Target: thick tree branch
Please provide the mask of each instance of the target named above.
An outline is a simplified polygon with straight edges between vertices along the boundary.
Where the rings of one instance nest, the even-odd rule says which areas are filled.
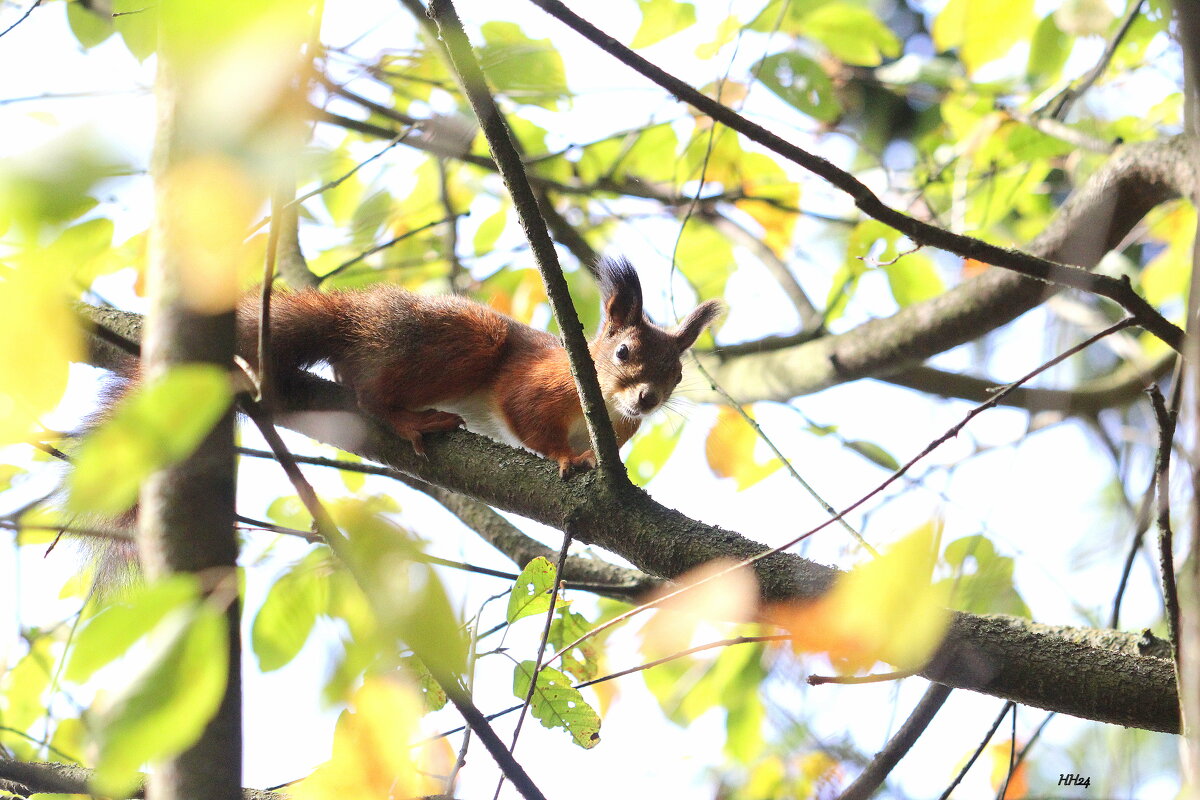
[[[296,392],[281,399],[280,424],[448,489],[562,530],[569,527],[577,539],[616,553],[647,573],[670,579],[717,558],[744,560],[768,549],[734,532],[703,523],[660,505],[643,491],[631,486],[620,492],[598,491],[598,477],[592,473],[564,483],[549,461],[462,430],[427,438],[428,459],[416,455],[409,444],[357,409],[352,394],[345,388],[314,377],[298,382]],[[956,614],[938,656],[921,674],[931,680],[1085,718],[1154,730],[1177,731],[1179,726],[1173,672],[1170,660],[1140,655],[1138,634],[1033,624],[1023,618]],[[785,552],[754,563],[762,599],[767,603],[813,599],[828,589],[838,571]],[[128,314],[122,331],[136,339],[137,316]]]
[[[740,401],[785,400],[865,377],[885,377],[915,366],[931,356],[977,338],[1010,321],[1042,302],[1055,289],[1045,283],[993,268],[926,302],[906,307],[891,317],[870,321],[847,332],[768,352],[739,352],[735,357],[723,358],[720,350],[701,359],[718,384],[737,387]],[[1123,147],[1067,200],[1047,229],[1029,247],[1031,253],[1087,268],[1094,268],[1105,254],[1118,245],[1148,211],[1160,203],[1192,192],[1192,187],[1200,186],[1200,141],[1185,136]],[[703,402],[719,402],[716,391],[703,390],[690,396]]]
[[[521,568],[538,556],[553,561],[557,555],[556,551],[530,537],[488,506],[467,496],[423,481],[388,467],[323,458],[292,455],[295,462],[389,477],[429,496]],[[664,588],[667,582],[639,571],[611,564],[596,558],[569,556],[562,574],[569,588],[578,589],[619,600],[632,601]],[[238,451],[243,455],[268,458],[274,458],[271,452],[243,448]]]
[[[93,770],[82,767],[51,762],[26,762],[0,759],[0,780],[5,780],[20,784],[37,793],[52,793],[86,795],[92,793],[89,784]],[[241,790],[242,800],[285,800],[286,795],[274,792],[247,788]],[[144,797],[144,792],[140,789],[134,793],[133,797]]]
[[[1001,400],[999,405],[1025,409],[1033,413],[1048,411],[1068,415],[1093,415],[1102,409],[1125,406],[1143,396],[1146,386],[1167,376],[1176,361],[1172,351],[1144,367],[1127,361],[1109,374],[1086,381],[1070,389],[1019,387]],[[988,401],[1003,384],[997,381],[945,371],[929,367],[919,366],[881,378],[889,383],[944,397],[980,402]]]

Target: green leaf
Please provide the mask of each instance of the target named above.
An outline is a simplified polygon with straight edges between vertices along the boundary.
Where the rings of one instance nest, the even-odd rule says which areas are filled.
[[[650,46],[671,36],[694,24],[696,20],[695,6],[691,3],[674,0],[637,0],[642,16],[642,21],[629,46],[634,49],[638,49]]]
[[[99,751],[93,782],[101,793],[125,797],[139,781],[137,770],[142,764],[168,758],[195,743],[220,704],[226,685],[228,666],[228,615],[204,601],[189,609],[176,609],[167,615],[152,634],[155,651],[132,682],[95,714],[96,740]]]
[[[760,686],[767,673],[762,664],[763,644],[747,644],[723,648],[715,659],[707,660],[692,658],[678,659],[642,672],[647,687],[655,696],[665,714],[678,725],[688,726],[709,709],[722,706],[731,712],[746,704],[761,703]],[[743,719],[734,724],[749,724],[749,719]]]
[[[801,112],[821,121],[830,122],[838,118],[842,111],[831,80],[819,64],[795,52],[783,52],[763,58],[759,80],[775,94]]]
[[[412,655],[400,659],[398,667],[401,671],[406,672],[413,681],[422,697],[426,712],[441,710],[449,700],[444,690],[421,660]]]
[[[251,631],[251,645],[263,672],[274,671],[291,662],[305,645],[319,615],[327,612],[329,600],[327,575],[330,567],[328,549],[319,548],[308,555],[273,583],[255,619]]]
[[[846,261],[834,274],[825,301],[824,321],[827,325],[841,317],[844,313],[857,288],[859,279],[867,270],[866,265],[859,261]]]
[[[506,617],[509,624],[528,616],[546,613],[550,607],[550,592],[555,585],[556,567],[543,557],[538,557],[531,560],[524,568],[518,577],[513,590],[510,594]]]
[[[9,490],[12,486],[13,479],[20,475],[27,474],[27,469],[10,464],[0,464],[0,493]]]
[[[358,173],[345,177],[353,170],[357,163],[350,155],[348,144],[358,138],[355,134],[348,134],[341,145],[323,158],[319,178],[323,184],[338,181],[337,185],[325,189],[319,196],[322,203],[336,225],[345,226],[351,218],[354,211],[361,202],[365,191],[365,187]]]
[[[1028,617],[1031,613],[1013,584],[1014,559],[997,553],[992,542],[983,535],[976,534],[952,541],[946,547],[942,558],[954,571],[954,576],[943,580],[938,583],[949,587],[951,599],[955,608],[971,613],[984,614],[1000,613]]]
[[[639,433],[634,439],[626,461],[626,467],[632,481],[639,486],[644,486],[656,475],[672,454],[679,440],[683,427],[677,420],[666,418],[653,424],[649,429]]]
[[[119,33],[127,48],[139,61],[143,61],[153,53],[157,47],[158,13],[156,5],[146,3],[141,0],[112,0],[114,29]]]
[[[621,154],[608,171],[615,177],[633,177],[651,181],[670,182],[676,180],[677,156],[679,148],[678,136],[669,124],[659,124],[647,128],[637,133],[631,145],[622,144]]]
[[[2,712],[2,727],[9,730],[0,729],[0,740],[17,758],[30,759],[36,758],[36,750],[28,738],[14,733],[29,730],[41,719],[47,715],[47,693],[55,660],[53,648],[55,644],[50,637],[43,636],[33,640],[27,653],[10,668],[0,674],[0,708]]]
[[[563,670],[579,681],[591,680],[599,675],[602,652],[595,637],[582,642],[561,657]],[[563,606],[557,606],[558,615],[551,625],[547,642],[558,651],[576,641],[594,627],[590,621],[581,614],[576,613]]]
[[[1055,21],[1054,14],[1049,14],[1040,21],[1033,34],[1026,69],[1027,75],[1031,84],[1038,85],[1047,84],[1058,79],[1073,47],[1073,40],[1061,31]]]
[[[531,712],[547,728],[562,728],[568,732],[576,744],[585,749],[590,749],[599,743],[600,717],[584,699],[581,693],[572,687],[569,678],[563,673],[551,667],[543,667],[538,674],[536,686],[531,699]],[[513,691],[515,696],[523,700],[528,693],[534,668],[534,661],[524,661],[514,669]]]
[[[845,446],[883,468],[893,472],[899,469],[900,465],[892,455],[878,444],[863,440],[846,441]]]
[[[696,57],[705,60],[712,58],[726,45],[735,39],[738,31],[742,28],[742,22],[735,16],[729,15],[719,24],[713,40],[698,45],[695,51]]]
[[[816,9],[804,17],[802,25],[803,33],[825,46],[834,57],[848,64],[864,66],[878,66],[884,57],[892,58],[900,54],[900,42],[887,26],[869,9],[847,3],[830,3]]]
[[[111,17],[88,8],[78,2],[67,2],[66,7],[67,19],[70,29],[84,49],[88,50],[104,41],[114,33],[114,25]]]
[[[381,503],[347,499],[339,502],[330,508],[337,523],[346,535],[345,548],[338,550],[370,604],[376,623],[384,634],[402,640],[437,675],[460,675],[466,667],[467,641],[441,580],[429,565],[415,560],[421,553],[419,546],[406,531],[380,514]]]
[[[700,300],[723,297],[726,283],[735,268],[732,244],[709,224],[693,219],[687,224],[679,238],[677,262],[681,271],[696,290]]]
[[[181,574],[134,588],[119,601],[108,605],[89,621],[77,635],[64,673],[67,680],[77,683],[84,683],[99,669],[126,654],[135,643],[155,628],[167,615],[193,606],[199,598],[199,584],[194,575]]]
[[[927,300],[942,294],[945,289],[944,283],[932,259],[922,253],[915,253],[900,258],[894,262],[883,266],[893,296],[899,306],[903,307]]]
[[[548,39],[535,40],[528,38],[516,23],[494,21],[485,23],[480,27],[486,43],[481,49],[480,61],[487,78],[497,92],[504,94],[516,102],[536,105],[552,110],[557,108],[560,100],[569,96],[562,58]]]
[[[182,460],[192,453],[229,406],[232,395],[229,373],[215,365],[191,363],[175,366],[158,378],[139,387],[121,401],[102,425],[86,437],[75,459],[75,466],[68,479],[70,510],[117,514],[133,506],[141,483],[153,472]]]
[[[497,241],[507,225],[508,217],[508,208],[505,206],[490,216],[481,223],[476,231],[473,241],[474,252],[478,255],[490,253],[494,248]]]
[[[266,512],[267,519],[280,526],[298,530],[307,531],[313,529],[313,519],[303,502],[297,495],[288,495],[277,498],[270,503]]]
[[[950,0],[933,22],[932,35],[938,51],[957,49],[968,72],[973,72],[981,66],[1004,56],[1020,41],[1026,40],[1034,23],[1034,0]]]

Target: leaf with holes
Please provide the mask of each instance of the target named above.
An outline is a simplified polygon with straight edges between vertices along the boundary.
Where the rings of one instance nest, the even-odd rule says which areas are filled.
[[[568,732],[576,744],[585,749],[590,749],[599,743],[600,718],[577,689],[573,688],[567,675],[553,668],[543,667],[538,676],[530,707],[534,716],[547,728],[561,727]],[[523,700],[529,692],[530,681],[534,668],[534,661],[525,661],[518,665],[514,672],[513,692],[515,696]]]
[[[530,561],[521,572],[510,596],[506,617],[509,624],[525,617],[545,613],[550,607],[550,591],[555,584],[556,567],[543,557],[539,557]]]

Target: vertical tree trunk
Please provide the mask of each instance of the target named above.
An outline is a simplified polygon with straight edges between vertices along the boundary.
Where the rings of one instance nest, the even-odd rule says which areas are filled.
[[[149,379],[173,365],[188,362],[210,363],[231,369],[235,338],[233,309],[213,314],[189,309],[181,277],[186,266],[176,246],[178,216],[171,190],[171,171],[196,154],[181,121],[180,98],[184,96],[165,48],[160,48],[157,85],[158,127],[154,160],[155,208],[148,282],[151,309],[147,319],[143,350],[143,370]],[[229,410],[190,457],[153,475],[142,487],[139,523],[140,556],[147,576],[153,578],[177,572],[205,572],[212,577],[230,577],[236,567],[237,545],[234,529],[234,483],[233,413]],[[229,662],[228,682],[220,707],[196,745],[152,771],[147,783],[147,796],[153,800],[235,799],[241,797],[241,720],[239,610],[236,598],[228,610]]]

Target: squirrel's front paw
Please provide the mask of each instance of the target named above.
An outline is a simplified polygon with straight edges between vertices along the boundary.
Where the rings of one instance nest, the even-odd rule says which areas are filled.
[[[568,478],[576,472],[582,472],[595,468],[596,464],[596,458],[590,449],[579,455],[558,458],[560,477],[564,479]]]

